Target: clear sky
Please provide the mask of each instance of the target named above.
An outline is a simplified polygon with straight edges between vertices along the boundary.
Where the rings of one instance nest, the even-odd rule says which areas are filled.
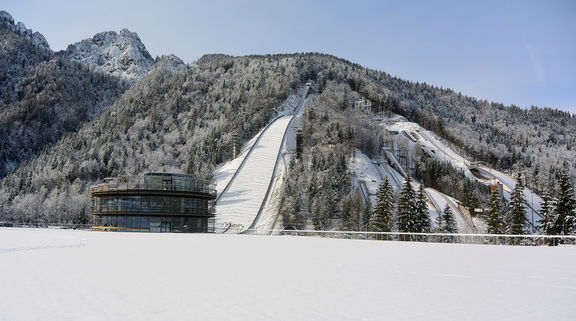
[[[67,45],[90,37],[98,32],[126,28],[137,33],[153,56],[172,53],[189,63],[207,53],[223,53],[233,55],[304,52],[325,52],[406,79],[450,88],[478,98],[526,107],[532,105],[552,107],[576,112],[576,0],[508,1],[502,0],[460,1],[313,1],[290,0],[200,1],[138,1],[106,0],[88,1],[0,0],[0,8],[11,13],[14,19],[43,34],[54,50],[65,49]]]

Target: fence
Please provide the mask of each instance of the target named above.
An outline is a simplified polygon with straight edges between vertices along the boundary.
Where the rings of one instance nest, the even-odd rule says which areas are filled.
[[[303,230],[274,230],[248,229],[241,232],[242,234],[257,235],[278,235],[307,236],[329,238],[391,241],[414,242],[445,243],[470,244],[513,245],[526,246],[539,246],[576,245],[576,235],[510,235],[488,234],[460,234],[438,233],[415,233],[393,232],[369,232],[347,231],[325,231]]]

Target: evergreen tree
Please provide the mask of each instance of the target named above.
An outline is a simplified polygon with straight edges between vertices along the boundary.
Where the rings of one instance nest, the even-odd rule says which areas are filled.
[[[400,194],[398,202],[398,212],[397,227],[399,232],[415,232],[416,206],[415,198],[415,194],[411,183],[411,179],[408,174],[405,179],[405,182]]]
[[[443,211],[442,218],[441,220],[443,224],[442,224],[440,232],[443,233],[456,233],[459,231],[458,230],[455,217],[451,209],[448,204],[447,204]]]
[[[437,233],[442,233],[445,224],[442,213],[441,215],[437,215],[435,219],[435,226],[436,224],[435,231]]]
[[[487,227],[487,232],[490,234],[503,234],[504,230],[503,210],[502,199],[499,191],[496,189],[492,191],[488,211],[485,215],[485,219]]]
[[[353,226],[352,203],[352,199],[348,196],[344,199],[342,207],[342,216],[341,229],[345,231],[349,231],[353,230]]]
[[[416,199],[416,207],[415,226],[414,228],[415,232],[425,233],[429,233],[431,228],[431,223],[430,218],[428,214],[428,207],[424,190],[423,184],[420,184]]]
[[[392,188],[388,178],[384,178],[386,179],[380,184],[377,194],[377,198],[375,206],[370,216],[369,226],[369,230],[373,232],[388,232],[392,230],[393,215],[394,207],[394,200]]]
[[[510,203],[509,205],[510,209],[508,214],[506,233],[516,235],[524,234],[526,229],[526,221],[527,223],[526,211],[524,205],[525,201],[524,196],[524,186],[522,178],[519,173],[516,179],[516,185],[512,193]]]
[[[553,206],[553,202],[551,198],[547,193],[542,196],[543,202],[539,205],[541,205],[540,215],[542,218],[538,227],[543,234],[548,235],[554,235],[558,234],[556,223],[557,220],[555,211]]]
[[[362,211],[362,229],[368,231],[372,212],[370,199],[368,199],[364,205],[364,207]]]
[[[559,234],[570,234],[575,232],[576,218],[576,202],[574,198],[574,190],[570,183],[570,179],[565,171],[563,171],[559,174],[558,195],[555,205],[555,211],[557,220],[554,224],[555,226],[554,230]]]

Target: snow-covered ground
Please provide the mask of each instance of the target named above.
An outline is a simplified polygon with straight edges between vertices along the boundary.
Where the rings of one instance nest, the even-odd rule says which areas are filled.
[[[216,224],[222,224],[227,222],[240,225],[246,228],[250,227],[257,215],[269,185],[270,180],[273,174],[279,150],[281,146],[283,137],[287,127],[293,116],[284,116],[279,118],[264,132],[233,182],[218,200],[216,210]]]
[[[476,169],[480,172],[482,176],[493,178],[498,181],[503,185],[503,195],[506,200],[510,201],[512,192],[516,185],[516,180],[509,175],[500,171],[483,166],[476,166]],[[541,197],[526,187],[523,192],[527,207],[525,205],[527,217],[533,227],[538,226],[541,220],[540,212],[543,201]]]
[[[139,320],[441,320],[574,320],[576,291],[576,252],[573,247],[524,247],[415,243],[325,239],[309,237],[198,234],[150,234],[6,228],[0,230],[0,320]]]
[[[432,188],[425,188],[425,192],[428,198],[433,205],[434,211],[429,211],[432,222],[435,222],[436,217],[442,214],[447,204],[451,209],[456,219],[456,223],[458,228],[459,233],[473,233],[477,232],[471,219],[467,218],[465,214],[460,210],[455,200],[452,198]]]
[[[215,172],[216,185],[219,192],[216,208],[216,222],[219,227],[230,223],[237,231],[249,228],[253,223],[265,229],[273,228],[277,220],[279,199],[273,200],[272,205],[268,206],[271,196],[278,196],[286,170],[285,158],[292,141],[295,141],[296,125],[297,121],[301,117],[309,87],[305,86],[299,91],[297,96],[292,94],[279,108],[280,116],[249,142],[239,157],[224,164]],[[258,214],[263,203],[266,202],[262,212],[264,217],[259,218]],[[268,189],[272,180],[271,193],[268,195]]]
[[[433,133],[423,128],[419,125],[415,123],[406,121],[403,117],[396,117],[383,120],[382,124],[389,130],[401,133],[411,140],[417,142],[425,150],[438,159],[450,162],[454,167],[462,169],[467,177],[478,180],[486,184],[494,182],[477,178],[469,169],[471,162],[456,152],[444,143]],[[485,166],[477,165],[471,166],[479,171],[483,176],[501,183],[504,187],[504,197],[509,200],[510,198],[510,192],[514,189],[516,182],[514,178],[507,174]],[[527,215],[528,219],[534,226],[538,225],[541,218],[539,214],[541,207],[542,199],[538,195],[526,187],[524,193]]]

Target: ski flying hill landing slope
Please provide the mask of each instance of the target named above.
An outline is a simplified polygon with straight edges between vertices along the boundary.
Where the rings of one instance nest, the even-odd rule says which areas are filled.
[[[268,125],[260,134],[247,153],[240,156],[244,158],[236,171],[220,194],[216,202],[216,226],[233,225],[245,230],[253,224],[259,213],[264,202],[266,202],[271,181],[275,175],[281,148],[289,125],[294,118],[294,114],[286,116],[279,116]],[[306,87],[298,105],[301,109],[308,90]]]

